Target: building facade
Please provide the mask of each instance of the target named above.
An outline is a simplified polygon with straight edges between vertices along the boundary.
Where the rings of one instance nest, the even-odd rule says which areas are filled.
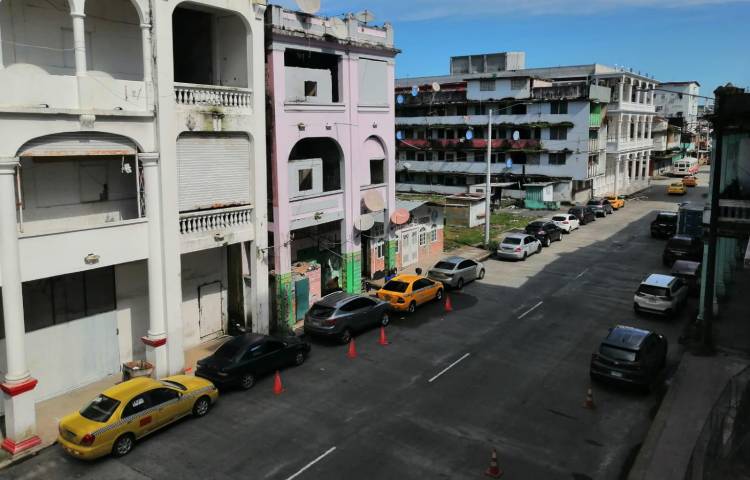
[[[343,20],[309,15],[271,5],[266,14],[266,41],[269,140],[268,157],[273,195],[269,200],[272,216],[269,226],[272,242],[275,313],[279,330],[288,328],[302,318],[310,302],[332,290],[342,289],[348,292],[361,292],[363,278],[383,273],[375,259],[383,258],[383,268],[394,268],[396,260],[396,236],[390,220],[395,208],[394,133],[394,58],[398,53],[393,44],[393,30],[389,24],[379,27],[365,24],[350,16]]]
[[[264,5],[244,0],[198,0],[189,2],[134,0],[2,0],[0,6],[0,260],[3,338],[0,342],[5,436],[2,446],[13,454],[38,444],[35,432],[35,403],[118,372],[123,362],[145,359],[154,365],[156,377],[184,371],[184,350],[228,332],[234,322],[261,332],[268,330],[267,184],[265,154]]]
[[[669,118],[680,118],[684,119],[688,131],[693,132],[697,130],[700,84],[696,81],[686,81],[684,82],[665,82],[660,84],[659,89],[654,96],[654,102],[657,114]]]

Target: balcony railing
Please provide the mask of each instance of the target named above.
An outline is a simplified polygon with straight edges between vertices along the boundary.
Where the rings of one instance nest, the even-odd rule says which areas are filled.
[[[211,106],[227,107],[232,108],[248,108],[252,106],[252,90],[244,88],[216,86],[175,83],[175,100],[178,105]]]
[[[474,139],[470,140],[456,139],[405,139],[400,142],[400,147],[411,147],[421,149],[441,149],[450,148],[470,150],[483,150],[487,148],[487,139]],[[493,150],[541,151],[544,148],[539,140],[531,139],[512,140],[508,139],[492,139],[492,146]]]
[[[253,208],[249,206],[242,206],[223,209],[186,213],[180,214],[180,234],[185,235],[228,229],[240,226],[252,224],[252,212]]]
[[[588,149],[589,153],[598,152],[600,148],[599,145],[599,141],[598,137],[593,139],[589,139],[588,144]]]

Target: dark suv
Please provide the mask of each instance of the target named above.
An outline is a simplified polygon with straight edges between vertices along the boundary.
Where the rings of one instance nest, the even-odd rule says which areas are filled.
[[[569,209],[567,213],[575,215],[578,219],[581,225],[585,225],[591,222],[596,221],[596,215],[590,207],[586,206],[576,206]]]
[[[701,239],[685,235],[675,235],[668,240],[663,253],[663,265],[670,266],[677,260],[688,260],[698,262],[702,262],[703,258],[703,243]]]
[[[312,336],[324,336],[337,339],[340,343],[348,343],[351,339],[353,333],[365,330],[379,325],[386,326],[389,322],[389,303],[367,296],[350,294],[343,292],[335,292],[324,297],[313,305],[305,315],[304,324],[304,332]]]
[[[561,229],[550,220],[541,220],[532,222],[526,226],[525,233],[533,236],[539,240],[544,247],[549,247],[552,241],[558,241],[562,240],[563,230]]]
[[[676,212],[659,212],[656,217],[651,223],[650,231],[652,237],[669,238],[676,234],[678,215]]]
[[[591,208],[597,216],[603,217],[614,212],[612,205],[610,204],[608,200],[600,198],[592,198],[586,205]]]
[[[634,385],[649,387],[655,383],[666,364],[668,343],[665,337],[656,333],[628,326],[617,326],[610,329],[608,334],[600,345],[598,351],[592,354],[590,365],[590,375],[593,380],[609,380]]]

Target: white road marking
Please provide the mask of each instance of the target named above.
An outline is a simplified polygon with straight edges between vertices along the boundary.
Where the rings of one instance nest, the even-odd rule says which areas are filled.
[[[324,458],[331,453],[336,450],[336,447],[334,446],[309,463],[297,472],[285,480],[292,480],[300,475],[308,469]]]
[[[544,303],[543,302],[542,300],[525,312],[518,317],[519,321],[521,319],[534,310]]]
[[[428,384],[432,382],[445,373],[450,369],[462,361],[469,356],[470,356],[470,353],[467,353],[461,357],[457,360],[452,363],[433,377],[428,380]]]
[[[576,275],[575,279],[579,279],[580,278],[587,273],[589,269],[588,268],[586,269],[577,276]]]

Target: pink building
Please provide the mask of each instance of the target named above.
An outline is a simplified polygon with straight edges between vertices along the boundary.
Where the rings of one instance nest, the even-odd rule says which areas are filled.
[[[389,220],[395,208],[394,59],[398,52],[393,45],[393,30],[389,24],[379,27],[366,24],[350,16],[345,19],[320,17],[271,6],[266,11],[266,52],[269,136],[268,143],[271,177],[272,205],[269,225],[273,258],[277,328],[302,318],[311,300],[334,289],[356,292],[361,290],[362,276],[380,276],[382,272],[374,271],[372,258],[385,250],[383,268],[396,268],[396,234]]]

